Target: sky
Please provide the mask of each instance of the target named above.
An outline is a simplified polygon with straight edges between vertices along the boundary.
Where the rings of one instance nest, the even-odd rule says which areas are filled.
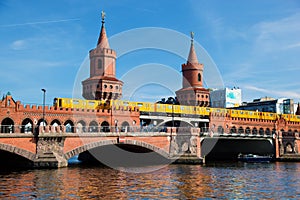
[[[181,64],[185,63],[188,55],[190,31],[195,32],[195,41],[199,46],[196,50],[199,62],[206,64],[208,56],[213,61],[205,67],[205,72],[213,68],[216,76],[221,76],[224,86],[229,88],[238,87],[242,89],[243,101],[250,101],[265,96],[277,98],[285,97],[300,101],[300,67],[299,63],[300,49],[300,0],[228,0],[224,1],[218,0],[162,0],[141,1],[135,0],[116,0],[112,1],[92,0],[85,1],[77,0],[54,0],[50,1],[30,0],[25,1],[15,0],[0,0],[0,96],[4,95],[9,91],[15,100],[19,100],[23,103],[34,103],[41,104],[43,99],[42,87],[46,89],[46,104],[52,104],[53,98],[58,97],[73,97],[75,82],[80,82],[78,73],[83,70],[88,75],[88,68],[81,69],[87,62],[88,51],[96,47],[101,24],[101,10],[106,12],[105,24],[111,47],[117,51],[117,77],[123,80],[133,80],[127,74],[133,73],[142,66],[150,70],[146,76],[151,77],[151,69],[163,66],[180,74]],[[178,78],[173,85],[174,78],[171,73],[165,72],[168,74],[160,78],[166,78],[172,87],[165,83],[161,84],[149,79],[147,84],[135,89],[133,96],[141,96],[150,101],[173,95],[176,88],[180,89],[181,82]],[[120,54],[120,46],[129,46],[137,41],[149,40],[150,43],[158,38],[158,46],[169,39],[167,35],[158,35],[150,40],[147,36],[147,27],[157,30],[164,29],[167,33],[172,32],[170,38],[174,40],[171,45],[185,53],[176,54],[175,50],[163,49],[159,47],[134,50]],[[207,89],[213,87],[214,75],[205,76]],[[136,41],[124,39],[124,33],[132,33]],[[184,36],[184,42],[174,39],[178,36]],[[152,71],[153,77],[159,78],[156,71]],[[141,33],[134,32],[141,29],[145,31]]]

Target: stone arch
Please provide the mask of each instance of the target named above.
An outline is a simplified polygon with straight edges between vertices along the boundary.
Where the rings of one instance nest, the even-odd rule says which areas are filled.
[[[14,133],[14,122],[11,118],[7,117],[8,118],[4,118],[1,123],[1,133]]]
[[[251,129],[248,127],[246,127],[245,132],[246,136],[247,135],[251,134]]]
[[[265,132],[263,128],[260,128],[259,131],[259,135],[264,135]]]
[[[69,132],[74,133],[74,124],[72,120],[68,120],[64,122],[65,130],[66,132],[71,133]]]
[[[26,118],[22,121],[21,128],[21,133],[33,133],[33,122],[30,118]]]
[[[271,134],[271,132],[269,128],[266,128],[265,133],[266,135],[270,136]]]
[[[42,124],[43,120],[44,119],[39,119],[37,123],[38,126],[43,126],[43,122]],[[48,123],[46,119],[44,121],[45,125],[48,125]]]
[[[121,125],[121,132],[127,132],[128,131],[130,126],[128,122],[127,121],[123,121]]]
[[[101,132],[110,132],[110,125],[107,121],[103,121],[100,126],[101,126]]]
[[[76,127],[76,132],[79,133],[86,132],[86,122],[83,120],[81,120],[77,122]]]
[[[98,123],[94,120],[90,122],[89,125],[88,132],[98,132],[99,128],[98,130]]]
[[[255,135],[257,135],[258,132],[256,127],[255,126],[252,130],[252,134]]]
[[[239,127],[238,132],[240,134],[244,134],[244,130],[243,127]]]
[[[1,143],[0,148],[0,150],[6,151],[20,156],[25,158],[31,161],[34,161],[35,157],[35,154],[31,152],[24,149],[18,148],[18,147],[7,144],[5,144]]]
[[[60,126],[61,124],[61,122],[57,119],[55,119],[51,121],[50,125],[53,126]]]
[[[113,145],[117,144],[117,141],[114,139],[110,140],[105,140],[87,144],[84,145],[71,150],[71,151],[65,153],[64,156],[67,160],[73,157],[91,149],[107,145]],[[153,151],[162,156],[168,159],[169,158],[169,154],[164,150],[151,144],[140,141],[134,140],[127,140],[127,139],[121,144],[126,144],[138,146],[146,148]]]
[[[235,126],[233,126],[232,128],[231,126],[230,133],[232,134],[233,133],[237,133],[237,130]]]

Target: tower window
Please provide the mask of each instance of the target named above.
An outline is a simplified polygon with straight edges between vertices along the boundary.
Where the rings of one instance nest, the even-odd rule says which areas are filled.
[[[98,59],[98,69],[102,69],[102,60],[100,59]]]
[[[202,74],[198,73],[198,79],[199,83],[201,80],[201,75]]]

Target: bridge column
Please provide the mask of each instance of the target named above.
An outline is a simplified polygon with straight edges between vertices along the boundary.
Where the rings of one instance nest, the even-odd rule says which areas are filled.
[[[195,130],[191,128],[178,128],[174,134],[173,129],[172,131],[172,136],[170,146],[170,153],[171,157],[176,158],[177,158],[176,163],[196,164],[201,163],[202,163],[202,158],[198,155],[199,153],[199,144],[198,140],[199,136],[198,130],[199,129]]]
[[[64,145],[65,137],[52,135],[47,134],[45,135],[41,135],[36,138],[36,157],[34,161],[34,167],[39,168],[55,168],[66,167],[68,164],[67,160],[63,157],[63,149]]]

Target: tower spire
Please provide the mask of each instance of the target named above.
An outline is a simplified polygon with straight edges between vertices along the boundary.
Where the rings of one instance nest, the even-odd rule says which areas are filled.
[[[100,33],[97,44],[97,47],[103,48],[110,49],[110,48],[107,37],[105,28],[104,23],[105,25],[105,19],[106,15],[104,11],[102,11],[101,14],[102,24]]]
[[[187,62],[188,60],[188,63],[197,64],[198,62],[197,56],[194,48],[194,32],[191,32],[191,45],[189,54],[188,58]]]

